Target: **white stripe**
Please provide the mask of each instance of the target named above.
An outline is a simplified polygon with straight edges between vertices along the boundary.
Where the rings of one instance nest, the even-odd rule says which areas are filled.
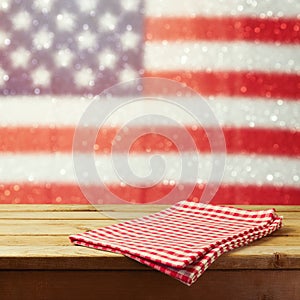
[[[264,184],[283,186],[283,185],[299,187],[300,167],[300,160],[295,158],[264,156],[234,155],[227,155],[225,172],[222,183],[251,184],[259,185]],[[73,163],[73,159],[71,154],[6,154],[2,153],[0,157],[0,183],[19,182],[41,183],[45,182],[64,183],[77,183],[74,172]],[[211,156],[206,154],[198,155],[198,163],[195,154],[184,152],[182,157],[178,154],[163,154],[162,157],[166,167],[164,175],[159,173],[150,178],[148,182],[157,182],[156,179],[162,177],[163,180],[180,180],[181,183],[188,182],[192,183],[190,175],[185,178],[180,178],[181,170],[181,159],[189,159],[192,165],[191,169],[198,165],[199,175],[198,183],[206,182],[209,176],[211,168]],[[130,183],[145,183],[145,178],[151,171],[149,162],[152,155],[144,155],[136,154],[129,157],[125,155],[116,154],[118,155],[114,156],[124,161],[128,159],[129,164],[138,178]],[[100,155],[95,158],[97,168],[104,183],[120,183],[109,156]],[[86,183],[100,183],[98,179],[87,177]]]
[[[0,98],[0,126],[33,126],[44,125],[48,126],[63,125],[75,125],[79,121],[80,117],[90,102],[92,100],[81,97],[73,97],[63,96],[59,97],[51,96],[18,96],[12,97],[9,96]]]
[[[299,17],[300,13],[300,0],[219,0],[145,0],[145,11],[146,15],[154,17],[171,16],[182,16],[186,17],[205,16],[239,16],[262,17]]]
[[[195,42],[187,42],[178,41],[174,42],[163,43],[157,42],[147,42],[145,48],[145,69],[152,71],[157,71],[189,70],[193,71],[200,70],[223,71],[251,71],[295,73],[300,74],[300,47],[297,45],[279,45],[263,43],[235,42],[231,43],[217,42],[203,42],[199,41]]]
[[[241,98],[211,97],[208,102],[220,124],[224,126],[235,127],[260,127],[278,129],[283,129],[300,130],[300,120],[299,116],[300,106],[300,101],[287,101],[270,99],[266,100],[261,98]],[[76,127],[83,113],[91,100],[73,97],[67,98],[68,97],[57,98],[46,96],[34,98],[30,96],[26,97],[2,97],[0,103],[0,126],[27,126],[31,127],[44,126],[48,127],[55,126],[67,126]],[[112,113],[105,126],[119,126],[141,115],[157,114],[168,117],[185,125],[197,125],[197,123],[188,113],[178,106],[166,102],[146,100],[142,102],[131,104],[126,104],[122,109]],[[121,99],[113,99],[109,102],[105,101],[101,107],[108,105],[114,106],[125,102],[127,100]],[[183,99],[182,104],[191,107],[198,107],[192,104],[196,99]],[[143,118],[140,122],[139,125],[147,125],[147,119]],[[209,121],[204,120],[202,126],[210,126]],[[161,118],[161,125],[165,124]],[[160,119],[155,124],[159,125]]]

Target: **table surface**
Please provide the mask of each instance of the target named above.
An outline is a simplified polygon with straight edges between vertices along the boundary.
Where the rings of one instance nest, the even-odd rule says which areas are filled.
[[[45,205],[0,205],[0,270],[46,270],[150,270],[149,268],[121,255],[72,245],[68,239],[69,235],[97,228],[138,217],[142,215],[159,211],[167,207],[160,205],[107,205],[101,207],[102,212],[97,211],[93,206],[83,205]],[[210,268],[216,270],[229,270],[242,269],[249,270],[300,269],[300,206],[237,206],[248,209],[262,209],[275,207],[279,215],[283,216],[283,228],[266,237],[247,246],[232,251],[221,256]]]

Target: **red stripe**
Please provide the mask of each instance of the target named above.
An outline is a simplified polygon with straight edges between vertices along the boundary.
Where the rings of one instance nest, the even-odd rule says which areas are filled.
[[[63,127],[57,128],[41,127],[37,128],[27,127],[7,127],[5,128],[0,128],[0,151],[5,152],[71,152],[75,128]],[[99,131],[98,137],[101,138],[101,146],[98,151],[101,152],[111,152],[111,142],[116,135],[117,129],[111,128],[109,130],[105,129]],[[83,139],[94,131],[86,129],[81,131],[82,137]]]
[[[0,204],[20,203],[21,204],[71,204],[88,204],[88,202],[81,192],[77,185],[68,185],[48,184],[32,185],[24,183],[16,183],[14,184],[4,184],[0,185]],[[262,186],[222,185],[211,203],[216,204],[250,204],[254,205],[267,204],[274,205],[278,204],[283,205],[300,205],[300,189],[286,186],[280,187],[268,186],[266,185]],[[118,185],[108,187],[115,194],[119,196],[126,201],[133,203],[148,203],[159,199],[168,193],[174,188],[173,186],[163,185],[156,186],[152,188],[146,188],[142,189],[134,188],[128,186],[122,187]],[[201,185],[196,187],[189,199],[197,202],[205,186]],[[96,191],[102,195],[101,188],[90,187],[90,191]],[[184,191],[178,189],[177,194],[179,200]],[[104,203],[109,204],[111,198],[104,199]]]
[[[223,128],[226,145],[228,153],[251,153],[276,155],[295,156],[300,155],[300,132],[296,131],[252,128]],[[5,152],[71,152],[74,133],[74,128],[27,128],[20,127],[16,128],[0,128],[0,151]],[[179,135],[175,143],[171,141],[168,137],[172,138],[177,132],[178,128],[162,127],[156,128],[156,132],[160,132],[162,134],[144,134],[150,131],[148,127],[130,128],[125,137],[127,140],[133,137],[140,136],[132,145],[131,152],[141,153],[156,152],[171,152],[178,151],[176,145],[182,145],[182,151],[192,151],[191,143],[186,141]],[[118,128],[104,128],[99,131],[95,148],[97,153],[110,153],[112,148],[112,143],[118,131]],[[196,128],[186,127],[189,136],[193,138],[197,148],[201,152],[210,152],[210,147],[209,142],[206,134],[203,128]],[[117,151],[127,151],[121,139],[118,143]],[[89,134],[89,130],[82,130],[82,139]],[[90,150],[83,147],[80,151],[84,152]]]
[[[164,18],[147,18],[145,25],[146,30],[145,35],[145,39],[149,41],[162,40],[211,40],[228,41],[241,40],[252,41],[271,42],[296,43],[300,43],[300,20],[296,19],[278,19],[264,18],[264,19],[245,17],[213,17],[209,18],[205,17],[187,18],[176,17],[170,18],[162,17]]]
[[[210,72],[200,71],[194,72],[182,71],[178,70],[178,71],[157,72],[149,70],[145,72],[144,77],[160,77],[182,82],[204,96],[216,95],[256,97],[273,98],[298,99],[300,98],[300,75],[295,74],[251,72]],[[161,93],[161,83],[157,82],[158,86],[153,85],[145,85],[146,93],[151,94]]]

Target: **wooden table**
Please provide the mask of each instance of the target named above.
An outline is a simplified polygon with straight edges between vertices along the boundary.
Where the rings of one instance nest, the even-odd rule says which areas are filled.
[[[285,300],[300,299],[300,206],[281,206],[276,208],[280,215],[284,215],[284,227],[271,236],[255,242],[249,246],[232,251],[220,257],[199,279],[195,284],[189,287],[167,276],[120,255],[71,245],[68,239],[69,235],[118,222],[106,216],[122,211],[122,219],[134,218],[145,212],[156,212],[166,207],[162,206],[105,206],[106,214],[96,211],[92,206],[74,205],[0,205],[0,300],[13,299],[123,299],[252,299],[276,299]],[[259,210],[266,207],[247,207]]]

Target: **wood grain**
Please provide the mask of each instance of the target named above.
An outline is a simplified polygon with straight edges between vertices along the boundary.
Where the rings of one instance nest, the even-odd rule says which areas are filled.
[[[154,205],[156,204],[140,205],[142,204],[136,205],[131,204],[125,205],[103,205],[99,206],[85,205],[62,205],[40,204],[41,205],[33,204],[19,204],[15,205],[9,204],[0,204],[0,211],[43,211],[41,212],[48,211],[96,211],[96,206],[99,210],[108,211],[130,211],[128,212],[140,211],[157,212],[170,206],[168,205]],[[281,205],[230,205],[230,206],[244,209],[248,209],[259,210],[264,209],[275,208],[278,212],[282,211],[295,212],[300,212],[300,206],[290,205],[283,206]]]
[[[9,219],[18,220],[16,219],[23,220],[68,220],[101,220],[122,219],[126,219],[126,220],[140,217],[149,214],[149,212],[115,212],[113,211],[105,213],[97,211],[59,211],[39,212],[41,211],[31,212],[26,211],[6,212],[0,211],[0,220],[11,220]],[[294,218],[297,214],[293,212],[286,213],[286,218]]]
[[[34,235],[30,236],[14,235],[9,235],[1,236],[0,234],[0,245],[4,246],[36,246],[40,245],[47,246],[68,246],[73,247],[73,244],[71,244],[68,237],[70,235]],[[300,246],[300,239],[296,238],[292,238],[289,236],[278,236],[277,235],[275,239],[273,233],[272,235],[256,241],[247,246],[249,247],[262,245],[263,246]]]
[[[74,220],[70,219],[62,220],[46,220],[32,219],[28,220],[16,219],[17,220],[10,219],[0,220],[0,236],[21,235],[28,235],[32,236],[37,235],[67,235],[94,229],[117,223],[124,220],[86,220],[88,219],[80,220]],[[281,236],[283,235],[292,236],[300,236],[300,222],[296,219],[288,219],[284,221],[284,227],[273,234]]]
[[[168,206],[152,205],[106,205],[101,213],[90,205],[0,205],[0,299],[85,299],[88,292],[88,299],[240,299],[298,299],[300,276],[300,206],[276,206],[277,213],[284,216],[284,227],[269,236],[243,247],[222,255],[192,287],[186,287],[179,282],[121,255],[72,245],[69,241],[68,235],[105,226],[162,210]],[[267,209],[271,206],[242,206],[246,209]],[[122,215],[122,220],[111,219],[110,217]]]
[[[52,299],[59,300],[71,299],[108,300],[120,299],[125,300],[180,300],[184,299],[193,300],[203,299],[208,300],[220,299],[225,300],[298,300],[300,293],[300,270],[286,270],[282,271],[266,270],[252,271],[254,270],[228,271],[207,270],[196,283],[189,287],[159,272],[142,270],[136,271],[90,271],[29,271],[25,274],[21,271],[0,271],[0,283],[1,299],[10,300],[48,300]]]
[[[124,270],[136,268],[139,264],[118,254],[96,250],[91,248],[63,246],[47,246],[0,246],[0,269],[82,269],[117,269]],[[300,269],[300,246],[252,246],[237,249],[223,255],[215,262],[211,268],[218,269]],[[47,260],[47,265],[43,262],[43,258]],[[106,258],[116,258],[109,261]],[[86,258],[81,260],[78,258]]]
[[[140,217],[147,214],[152,213],[147,211],[142,211],[126,212],[128,211],[120,212],[114,211],[106,212],[92,211],[34,211],[36,212],[28,211],[0,211],[0,220],[7,220],[11,219],[16,220],[18,219],[23,220],[47,220],[60,220],[105,220],[113,218],[121,217],[121,219],[131,219]],[[278,214],[286,219],[299,219],[299,212],[281,211]]]

